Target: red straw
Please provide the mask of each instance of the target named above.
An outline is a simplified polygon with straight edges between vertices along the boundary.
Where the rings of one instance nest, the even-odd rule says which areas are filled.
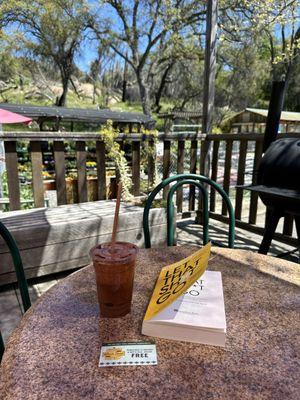
[[[119,219],[119,213],[121,198],[122,184],[120,181],[118,184],[118,190],[116,204],[114,219],[112,236],[111,243],[112,251],[113,251],[115,246],[116,240],[117,231]]]

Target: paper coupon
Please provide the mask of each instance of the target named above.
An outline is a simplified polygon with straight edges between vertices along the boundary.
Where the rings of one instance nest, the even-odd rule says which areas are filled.
[[[99,362],[99,367],[116,366],[135,366],[142,365],[144,366],[157,365],[157,361],[156,346],[153,342],[145,341],[147,342],[124,342],[104,343],[102,344]]]

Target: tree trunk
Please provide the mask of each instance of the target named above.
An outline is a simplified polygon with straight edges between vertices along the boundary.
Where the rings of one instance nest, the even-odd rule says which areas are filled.
[[[149,90],[140,72],[136,72],[137,76],[137,80],[139,88],[140,95],[143,111],[144,114],[150,116],[151,114],[151,110],[149,94]]]
[[[61,106],[62,107],[66,106],[67,100],[67,96],[69,85],[69,77],[65,77],[61,79],[63,80],[62,81],[63,91],[60,97],[58,97],[56,104],[57,106]]]
[[[122,102],[125,102],[127,97],[127,82],[128,68],[128,64],[126,60],[125,59],[124,68],[123,76],[122,89]]]
[[[159,87],[156,93],[155,94],[155,108],[156,112],[159,112],[161,107],[160,105],[160,101],[163,93],[163,91],[166,85],[168,76],[170,71],[172,68],[174,64],[173,62],[169,64],[163,74],[161,80]]]

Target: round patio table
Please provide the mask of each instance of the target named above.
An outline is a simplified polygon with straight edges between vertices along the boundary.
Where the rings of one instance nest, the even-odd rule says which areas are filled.
[[[300,388],[299,379],[299,285],[299,265],[247,251],[213,248],[208,269],[221,271],[223,280],[227,327],[226,344],[225,348],[155,338],[158,358],[158,366],[98,367],[101,343],[107,341],[117,341],[146,340],[140,333],[142,320],[158,274],[162,267],[185,257],[198,248],[184,246],[144,250],[140,250],[136,270],[132,314],[118,319],[99,319],[94,272],[90,265],[67,277],[43,295],[26,314],[10,338],[3,360],[1,369],[0,398],[4,400],[107,399],[188,399],[299,399]]]

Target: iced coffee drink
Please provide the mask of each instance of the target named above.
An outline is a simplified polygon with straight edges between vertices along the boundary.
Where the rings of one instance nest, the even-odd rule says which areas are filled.
[[[135,264],[138,248],[133,244],[125,242],[116,242],[113,247],[110,243],[100,244],[91,250],[91,254],[95,271],[97,287],[98,298],[100,309],[100,315],[103,317],[119,317],[124,316],[130,312],[131,308]]]

